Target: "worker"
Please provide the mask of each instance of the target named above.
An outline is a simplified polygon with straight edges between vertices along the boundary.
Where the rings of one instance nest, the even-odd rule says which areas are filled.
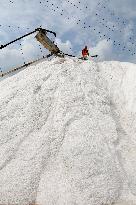
[[[83,60],[87,60],[88,58],[87,57],[89,56],[89,52],[87,48],[87,46],[85,46],[85,47],[82,51],[82,56]]]

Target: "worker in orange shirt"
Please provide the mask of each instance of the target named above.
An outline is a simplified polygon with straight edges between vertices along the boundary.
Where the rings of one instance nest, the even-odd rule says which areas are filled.
[[[85,46],[85,47],[82,51],[82,56],[83,60],[87,60],[88,58],[87,57],[89,56],[89,52],[87,48],[87,46]]]

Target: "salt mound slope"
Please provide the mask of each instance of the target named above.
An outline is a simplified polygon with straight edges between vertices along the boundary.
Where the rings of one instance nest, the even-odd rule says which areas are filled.
[[[126,179],[131,195],[129,198],[132,199],[132,195],[136,197],[136,65],[134,64],[129,63],[111,62],[103,62],[98,64],[100,70],[102,75],[106,82],[109,93],[109,96],[111,100],[111,107],[112,115],[116,124],[118,136],[119,140],[117,145],[116,148],[119,154],[118,157],[123,170],[123,174],[125,179]],[[122,193],[122,197],[128,199],[128,195],[124,192]]]
[[[116,123],[111,110],[111,102],[106,82],[99,69],[99,65],[92,62],[85,62],[68,59],[55,59],[50,62],[43,62],[30,67],[14,76],[6,79],[0,83],[0,151],[0,204],[33,204],[31,203],[54,205],[84,205],[111,204],[119,199],[124,186],[123,170],[121,166],[116,148],[119,137],[116,128]]]

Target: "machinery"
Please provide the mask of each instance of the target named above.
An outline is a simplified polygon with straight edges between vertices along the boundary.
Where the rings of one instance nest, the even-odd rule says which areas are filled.
[[[56,33],[52,31],[41,28],[36,28],[35,30],[20,37],[4,45],[2,45],[1,44],[0,49],[2,49],[13,43],[22,39],[34,33],[38,32],[36,36],[35,37],[37,40],[38,41],[47,49],[51,52],[52,55],[59,55],[60,58],[61,54],[61,53],[58,47],[56,47],[58,46],[53,43],[55,42],[53,42],[47,37],[47,33],[51,33],[54,34],[55,38],[56,37]]]
[[[40,27],[41,28],[36,28],[35,30],[20,37],[4,45],[2,45],[1,44],[0,49],[3,49],[9,45],[26,37],[35,33],[37,33],[35,37],[37,41],[39,41],[44,47],[45,48],[48,50],[49,50],[50,54],[46,55],[48,56],[44,56],[41,58],[48,58],[53,55],[64,58],[66,56],[75,57],[77,57],[69,54],[65,54],[61,51],[60,50],[57,45],[55,45],[54,41],[51,41],[47,35],[48,33],[52,33],[56,38],[56,33],[52,31],[44,29]],[[39,59],[25,63],[19,67],[15,68],[13,68],[7,72],[3,73],[3,71],[0,75],[0,77],[2,77],[10,73],[12,73],[25,67],[40,60],[41,59]],[[97,55],[93,56],[90,57],[97,57]],[[80,58],[78,59],[82,59],[82,60],[84,59]]]
[[[55,38],[56,37],[56,33],[52,32],[53,31],[49,31],[45,29],[40,28],[42,29],[38,29],[39,31],[37,35],[35,37],[37,40],[38,41],[47,49],[52,53],[56,55],[59,53],[60,53],[60,51],[58,47],[56,47],[58,46],[53,43],[55,42],[53,42],[47,37],[47,33],[49,32],[54,34]]]

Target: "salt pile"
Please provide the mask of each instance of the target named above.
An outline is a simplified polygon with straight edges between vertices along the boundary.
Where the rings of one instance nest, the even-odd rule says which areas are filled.
[[[90,61],[84,62],[77,59],[73,60],[69,58],[63,59],[56,58],[51,61],[47,61],[31,66],[17,74],[0,82],[0,156],[0,204],[16,204],[23,205],[27,204],[52,205],[106,205],[114,203],[123,203],[131,204],[136,202],[136,182],[135,171],[136,167],[135,152],[135,122],[136,118],[135,113],[135,90],[136,88],[134,78],[135,70],[136,66],[132,64],[113,62],[94,63]],[[128,98],[131,90],[131,100]]]

